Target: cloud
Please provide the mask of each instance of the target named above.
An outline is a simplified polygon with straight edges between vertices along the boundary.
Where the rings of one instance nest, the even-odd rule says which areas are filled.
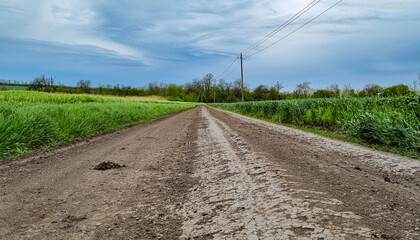
[[[309,3],[309,0],[282,1],[261,0],[257,1],[222,0],[208,1],[201,0],[193,1],[182,0],[176,1],[166,0],[155,2],[123,1],[125,2],[60,0],[33,0],[29,5],[25,0],[6,1],[0,4],[0,11],[7,12],[5,18],[9,18],[12,12],[20,12],[20,17],[12,17],[11,21],[23,23],[15,29],[6,29],[2,26],[2,33],[11,36],[76,45],[90,45],[109,50],[131,59],[147,62],[153,57],[162,58],[155,53],[147,50],[149,46],[168,44],[172,47],[180,47],[191,46],[196,55],[239,52],[278,26]],[[381,1],[380,7],[376,2],[356,0],[349,2],[345,1],[313,24],[317,26],[304,31],[316,30],[317,34],[325,33],[330,35],[352,33],[356,31],[368,31],[375,26],[375,22],[394,19],[415,15],[413,6],[419,6],[416,0],[393,1],[389,0]],[[294,24],[283,31],[276,37],[280,37],[300,24],[309,19],[336,1],[327,0],[321,2]],[[202,54],[196,54],[202,49]]]
[[[32,39],[47,42],[71,45],[88,45],[94,47],[91,49],[103,49],[115,55],[147,64],[150,60],[145,57],[141,50],[106,38],[102,36],[101,32],[97,31],[96,28],[101,25],[103,20],[100,13],[96,12],[94,6],[90,1],[56,0],[35,0],[26,5],[26,1],[18,0],[12,4],[9,0],[0,4],[0,9],[7,9],[9,13],[4,18],[10,18],[14,23],[14,28],[7,27],[4,23],[0,27],[3,35],[25,39]],[[12,14],[16,12],[21,14]]]
[[[157,76],[158,80],[186,81],[209,72],[220,73],[230,64],[234,56],[280,25],[312,1],[310,0],[291,0],[283,1],[261,0],[193,0],[171,0],[149,1],[128,0],[122,1],[94,0],[1,0],[0,5],[0,35],[39,48],[49,57],[53,51],[58,55],[68,52],[73,59],[80,60],[76,55],[82,55],[85,61],[90,61],[91,66],[100,65],[99,69],[106,68],[107,64],[116,65],[139,66],[151,76]],[[309,78],[315,75],[325,78],[341,73],[346,74],[408,74],[415,71],[419,58],[419,49],[415,47],[420,40],[419,15],[417,11],[420,7],[419,0],[387,0],[377,1],[355,0],[345,0],[326,14],[288,38],[247,60],[246,73],[251,85],[256,85],[261,81],[271,82],[283,77],[300,79]],[[266,46],[289,33],[336,2],[336,0],[323,0],[306,14],[261,46]],[[409,46],[405,49],[400,48],[402,44]]]

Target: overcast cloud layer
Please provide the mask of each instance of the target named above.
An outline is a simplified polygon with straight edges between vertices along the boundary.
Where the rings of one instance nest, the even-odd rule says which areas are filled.
[[[135,86],[143,86],[152,81],[183,84],[196,77],[201,78],[208,72],[217,76],[224,71],[239,53],[284,22],[312,0],[229,0],[215,0],[211,1],[197,0],[126,1],[88,0],[1,0],[0,5],[0,78],[14,79],[28,81],[41,74],[56,76],[58,82],[73,86],[79,79],[89,79],[95,84],[119,84]],[[291,90],[300,82],[309,80],[316,89],[335,83],[340,85],[349,84],[358,89],[370,82],[386,86],[402,83],[410,85],[420,71],[420,2],[416,0],[371,0],[345,0],[329,12],[283,41],[244,61],[245,81],[252,87],[262,84],[270,85],[278,81],[282,82],[287,90]],[[279,39],[336,2],[327,0],[321,2],[301,18],[276,35],[271,41]],[[239,77],[239,69],[236,64],[222,78],[232,81]]]

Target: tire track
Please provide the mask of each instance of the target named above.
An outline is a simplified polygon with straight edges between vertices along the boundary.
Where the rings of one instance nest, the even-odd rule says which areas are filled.
[[[224,123],[210,115],[206,108],[201,108],[202,121],[198,133],[197,145],[199,153],[194,161],[195,171],[193,175],[199,179],[199,184],[192,188],[188,201],[180,212],[184,218],[182,239],[205,239],[209,238],[222,239],[346,239],[364,239],[372,237],[372,231],[362,226],[357,222],[362,218],[349,211],[347,212],[337,211],[336,207],[342,204],[338,199],[324,198],[324,193],[299,189],[294,182],[288,180],[288,172],[274,165],[268,164],[265,157],[253,152],[248,145]]]

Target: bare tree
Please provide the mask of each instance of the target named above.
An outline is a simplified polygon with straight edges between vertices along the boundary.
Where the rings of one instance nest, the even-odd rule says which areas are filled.
[[[202,84],[204,92],[205,101],[206,101],[207,103],[210,98],[210,93],[212,86],[213,79],[213,75],[211,73],[207,73],[202,80]]]
[[[311,82],[305,81],[302,83],[298,84],[295,90],[295,93],[299,95],[307,95],[309,94],[311,89],[309,85],[311,84]]]
[[[274,84],[274,88],[278,91],[276,92],[280,93],[280,90],[284,88],[283,84],[277,81],[275,85]]]
[[[418,75],[418,80],[413,80],[412,85],[410,87],[412,91],[416,94],[419,94],[419,90],[420,91],[418,87],[418,83],[420,82],[420,72]]]
[[[340,96],[340,92],[341,92],[339,87],[338,84],[331,84],[329,88],[332,92],[334,92],[335,97],[336,97]]]
[[[233,83],[231,82],[225,82],[224,85],[224,89],[229,92],[233,87]]]
[[[351,86],[351,84],[345,84],[342,90],[341,95],[344,97],[351,97],[355,95],[356,94],[354,89]]]
[[[79,80],[76,84],[78,88],[89,88],[91,85],[91,81],[89,80]]]
[[[233,83],[233,88],[235,89],[239,89],[240,91],[242,84],[241,79],[236,79]]]
[[[43,74],[39,77],[37,77],[30,83],[29,90],[42,90],[46,87],[48,86],[52,87],[54,86],[54,82],[55,78],[51,77],[45,77]]]

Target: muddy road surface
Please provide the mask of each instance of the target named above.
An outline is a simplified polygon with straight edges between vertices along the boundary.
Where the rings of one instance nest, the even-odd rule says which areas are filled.
[[[382,152],[292,129],[208,107],[201,106],[152,121],[64,145],[51,150],[0,163],[0,239],[420,239],[420,161]]]

